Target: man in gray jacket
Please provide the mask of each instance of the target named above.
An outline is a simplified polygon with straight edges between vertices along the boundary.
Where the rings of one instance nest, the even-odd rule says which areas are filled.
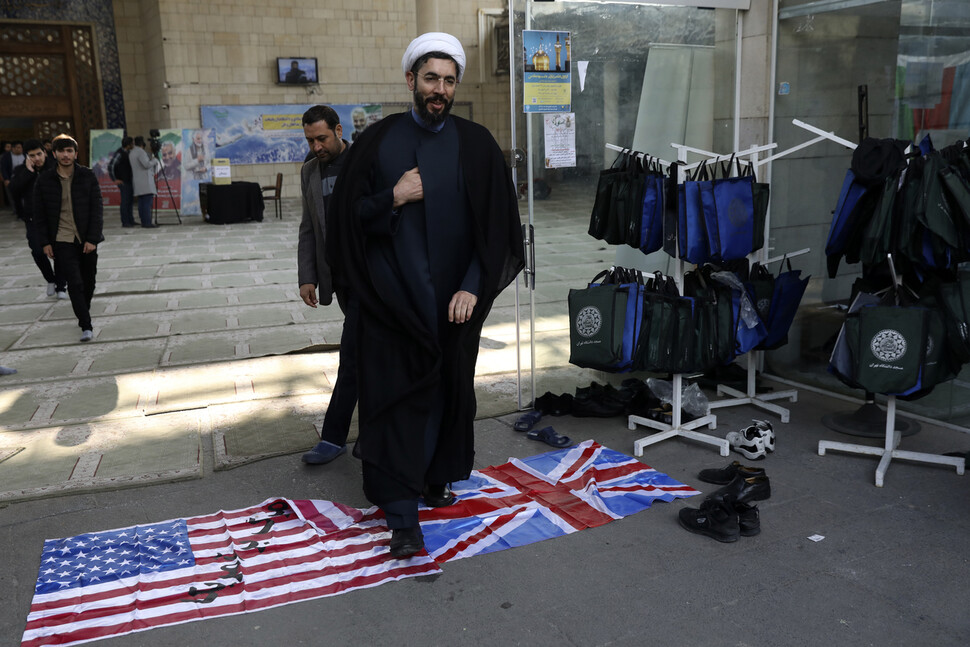
[[[134,140],[134,147],[129,154],[129,159],[132,170],[133,182],[133,194],[136,198],[141,226],[145,228],[154,228],[155,226],[152,221],[152,207],[156,192],[155,176],[162,165],[158,158],[150,155],[146,149],[146,140],[141,136],[136,136]]]
[[[337,113],[330,106],[318,105],[307,110],[302,119],[305,136],[313,157],[302,166],[301,181],[303,210],[299,232],[298,255],[298,278],[301,298],[308,306],[316,308],[318,303],[329,305],[332,301],[333,287],[325,253],[325,216],[337,176],[349,145],[342,137],[342,130]],[[339,304],[345,316],[340,344],[338,373],[324,421],[320,443],[301,457],[307,464],[325,464],[346,452],[345,445],[353,413],[357,403],[356,347],[357,303],[352,297]]]

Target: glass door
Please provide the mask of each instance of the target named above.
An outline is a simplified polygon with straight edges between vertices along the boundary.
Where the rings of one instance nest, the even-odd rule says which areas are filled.
[[[734,145],[736,11],[657,3],[510,0],[509,21],[512,148],[526,243],[527,270],[517,279],[516,300],[520,408],[528,408],[533,399],[545,392],[562,393],[605,376],[569,364],[568,291],[586,286],[599,271],[618,265],[672,274],[671,259],[662,253],[645,255],[635,248],[608,245],[587,233],[599,172],[613,163],[619,148],[630,148],[668,160],[678,159],[673,143],[729,153]]]

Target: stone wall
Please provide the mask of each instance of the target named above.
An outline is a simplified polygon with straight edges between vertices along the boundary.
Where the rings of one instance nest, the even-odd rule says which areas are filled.
[[[295,3],[290,0],[219,0],[203,3],[174,0],[115,0],[115,13],[129,133],[147,135],[149,128],[199,128],[201,105],[409,102],[400,61],[406,46],[417,33],[415,0],[329,0],[325,3]],[[504,7],[504,0],[453,0],[437,4],[438,29],[455,34],[466,48],[466,73],[455,99],[471,103],[472,118],[488,127],[504,149],[509,145],[509,121],[508,77],[479,72],[478,7]],[[320,85],[289,87],[275,84],[275,58],[291,56],[317,57],[320,69]],[[260,165],[233,167],[233,178],[268,183],[278,170],[284,172],[284,197],[299,195],[298,164],[286,164],[287,169]]]

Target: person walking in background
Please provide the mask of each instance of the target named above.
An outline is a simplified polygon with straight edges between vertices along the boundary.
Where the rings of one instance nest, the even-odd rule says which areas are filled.
[[[133,193],[137,200],[138,209],[141,226],[145,228],[154,228],[155,226],[152,221],[152,204],[157,191],[155,181],[155,177],[161,166],[161,162],[155,157],[150,155],[146,149],[146,142],[142,136],[136,136],[134,140],[134,147],[129,153],[129,159],[132,170],[133,180]]]
[[[132,137],[126,136],[122,138],[122,146],[116,150],[109,161],[108,169],[110,178],[118,187],[120,195],[120,214],[122,226],[127,228],[136,226],[133,215],[133,202],[134,196],[132,168],[130,162],[129,155],[134,146]]]
[[[0,175],[3,181],[7,198],[13,208],[15,215],[20,219],[24,219],[21,206],[13,194],[9,186],[12,179],[14,169],[24,163],[25,157],[23,151],[23,144],[19,141],[13,141],[9,150],[5,150],[0,156]]]
[[[47,283],[47,297],[55,296],[60,299],[67,299],[66,283],[63,277],[58,274],[56,264],[52,268],[52,261],[45,253],[33,226],[34,212],[34,185],[41,172],[54,168],[56,164],[52,156],[48,156],[40,140],[32,139],[26,141],[24,146],[26,154],[25,162],[14,170],[10,185],[14,197],[21,202],[26,220],[26,234],[31,254]]]
[[[312,107],[304,113],[302,120],[305,137],[313,157],[302,166],[301,183],[303,212],[299,231],[298,254],[298,276],[300,295],[306,305],[316,308],[318,303],[331,304],[333,291],[330,271],[326,258],[326,228],[325,218],[338,172],[350,144],[342,138],[342,128],[337,114],[330,106],[318,105]],[[302,456],[303,462],[310,464],[325,464],[343,454],[357,398],[356,350],[357,302],[354,294],[342,292],[338,294],[338,302],[345,316],[340,343],[338,372],[324,420],[320,441],[313,449]]]
[[[412,41],[402,57],[402,70],[414,104],[408,112],[391,115],[365,129],[351,147],[337,179],[327,219],[327,255],[338,297],[353,295],[359,302],[358,341],[359,436],[353,453],[362,460],[365,497],[382,509],[391,532],[390,555],[407,558],[425,546],[418,516],[419,496],[427,507],[449,506],[456,498],[448,483],[469,477],[474,459],[474,375],[482,328],[496,295],[512,281],[524,263],[516,193],[501,149],[485,127],[449,114],[466,64],[463,47],[453,35],[429,32]]]
[[[35,181],[33,200],[34,212],[31,221],[38,242],[47,256],[54,259],[60,275],[66,280],[73,309],[82,332],[80,341],[89,342],[94,338],[90,310],[90,305],[95,289],[98,256],[97,247],[103,240],[103,201],[97,177],[92,170],[76,163],[78,144],[73,138],[63,133],[53,139],[53,149],[56,162],[55,168],[42,172]]]

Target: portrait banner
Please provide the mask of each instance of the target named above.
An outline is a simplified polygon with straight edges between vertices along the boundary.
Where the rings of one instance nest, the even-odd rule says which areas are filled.
[[[214,132],[210,129],[183,129],[182,134],[183,149],[182,155],[181,196],[181,215],[202,215],[199,194],[199,184],[212,182],[212,153],[215,149]]]
[[[156,186],[156,194],[155,207],[159,209],[172,210],[180,208],[181,198],[181,186],[182,170],[181,166],[182,154],[182,131],[174,129],[161,129],[159,133],[160,147],[157,157],[161,160],[162,165],[155,178]]]
[[[104,206],[120,206],[120,189],[110,177],[109,166],[112,156],[120,148],[124,130],[120,129],[97,130],[93,129],[90,132],[90,166],[96,176],[101,189],[102,198]]]

